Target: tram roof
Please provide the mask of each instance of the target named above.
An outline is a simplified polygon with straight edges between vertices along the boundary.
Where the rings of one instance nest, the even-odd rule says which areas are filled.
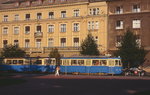
[[[60,59],[120,59],[122,58],[114,57],[64,57],[62,58]]]

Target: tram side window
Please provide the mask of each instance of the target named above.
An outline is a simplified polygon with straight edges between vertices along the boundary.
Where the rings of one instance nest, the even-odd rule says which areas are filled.
[[[77,60],[71,60],[71,65],[77,65]]]
[[[17,60],[13,60],[13,64],[17,64]]]
[[[80,65],[84,65],[84,60],[78,60],[78,64]]]
[[[28,64],[32,65],[32,61],[30,60],[25,60],[25,63],[23,64]]]
[[[38,65],[42,64],[42,60],[36,60],[35,64],[40,64]]]
[[[114,66],[114,60],[109,60],[109,66]]]
[[[44,63],[47,65],[55,65],[55,60],[53,59],[46,59]]]
[[[7,64],[12,64],[11,60],[7,60],[6,63]]]
[[[63,65],[69,65],[69,60],[63,60]]]
[[[51,60],[50,63],[50,65],[55,65],[56,60],[55,62],[55,60]]]
[[[44,63],[46,64],[44,65],[49,65],[50,63],[50,59],[46,59]]]
[[[23,60],[19,60],[18,62],[19,64],[23,64]]]
[[[107,61],[105,60],[101,60],[100,62],[102,66],[106,66],[107,65]]]
[[[92,65],[96,65],[96,66],[100,65],[99,60],[92,60]]]

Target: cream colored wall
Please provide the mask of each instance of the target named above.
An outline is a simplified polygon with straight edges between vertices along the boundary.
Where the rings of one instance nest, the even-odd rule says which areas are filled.
[[[87,27],[88,23],[88,21],[99,21],[99,27],[98,31],[91,31],[91,32],[94,37],[97,36],[98,36],[98,45],[101,45],[100,50],[102,51],[107,50],[107,7],[106,2],[95,2],[97,3],[92,3],[76,4],[78,5],[73,4],[69,4],[65,6],[60,5],[58,6],[48,6],[29,8],[21,8],[4,10],[0,10],[0,28],[1,26],[0,33],[0,48],[2,48],[2,41],[7,39],[8,40],[8,44],[13,44],[14,39],[19,40],[19,45],[20,47],[24,47],[25,38],[26,39],[30,39],[30,47],[35,47],[35,43],[36,37],[35,39],[34,34],[36,31],[36,25],[40,24],[42,27],[43,36],[42,38],[38,38],[42,40],[42,47],[48,47],[48,38],[54,38],[54,46],[60,46],[60,38],[66,38],[66,46],[73,46],[73,38],[75,37],[79,37],[80,43],[81,45],[82,40],[84,40],[88,33],[89,32]],[[89,16],[89,9],[94,7],[100,9],[100,15],[96,16]],[[80,24],[80,31],[78,32],[74,32],[72,31],[72,27],[74,22],[79,22]],[[65,33],[61,33],[60,31],[60,27],[59,27],[61,23],[66,23],[67,25],[67,30]],[[9,27],[8,31],[9,29],[8,35],[2,35],[2,27],[5,27],[3,26],[7,26]],[[54,24],[54,33],[49,33],[47,32],[49,23],[50,24]],[[14,35],[13,32],[13,27],[15,26],[19,26],[20,28],[19,34],[18,35]],[[80,17],[73,17],[73,10],[75,9],[79,9],[80,11]],[[60,14],[62,10],[66,10],[67,12],[67,18],[62,19],[61,17],[60,19]],[[24,27],[28,25],[30,25],[30,34],[26,35],[25,33],[24,35]],[[54,11],[54,18],[56,18],[52,20],[48,19],[48,14],[50,11]],[[42,14],[42,20],[37,21],[36,18],[36,14],[39,12],[43,13]],[[3,15],[8,15],[9,21],[4,23],[3,21],[2,23],[3,17]],[[30,13],[30,16],[31,20],[27,21],[25,21],[25,14],[27,14]],[[19,21],[14,21],[14,16],[15,14],[19,14]]]

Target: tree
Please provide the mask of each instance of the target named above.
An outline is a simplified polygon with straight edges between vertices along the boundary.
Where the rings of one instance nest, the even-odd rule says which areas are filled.
[[[56,48],[52,49],[52,50],[49,55],[50,58],[55,58],[56,60],[56,65],[60,66],[58,65],[60,65],[60,60],[61,56],[60,53],[59,53],[57,48]]]
[[[1,56],[7,58],[13,58],[11,57],[15,58],[20,57],[25,57],[26,53],[26,52],[17,46],[15,45],[8,45],[6,46],[2,49]]]
[[[118,48],[118,49],[115,54],[116,55],[121,57],[123,64],[123,66],[124,68],[137,67],[143,64],[145,60],[145,57],[147,53],[142,46],[141,48],[136,41],[136,35],[132,34],[134,33],[129,30],[131,29],[128,29],[126,33],[125,33],[121,42],[121,46],[119,47]]]
[[[84,41],[81,43],[81,49],[80,54],[84,55],[97,56],[99,55],[98,44],[97,46],[96,42],[91,34],[88,34]]]

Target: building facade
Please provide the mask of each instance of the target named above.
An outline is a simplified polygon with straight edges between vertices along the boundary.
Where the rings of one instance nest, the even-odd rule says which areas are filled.
[[[107,3],[105,0],[20,0],[4,2],[0,8],[0,48],[2,48],[9,44],[16,45],[17,45],[25,50],[31,56],[35,56],[33,57],[40,56],[48,56],[49,53],[53,48],[57,47],[62,56],[68,56],[79,55],[80,47],[81,43],[86,37],[88,33],[91,33],[96,41],[99,47],[98,47],[101,53],[102,54],[106,52],[107,50],[107,24],[108,20]]]
[[[149,28],[150,22],[150,0],[110,0],[112,1],[108,2],[109,22],[108,23],[108,47],[109,51],[113,51],[117,49],[121,44],[122,37],[127,30],[128,28],[137,36],[137,40],[136,40],[140,48],[142,46],[149,52],[150,52],[150,27]],[[150,64],[150,53],[149,54],[148,52],[146,63],[149,64]]]

